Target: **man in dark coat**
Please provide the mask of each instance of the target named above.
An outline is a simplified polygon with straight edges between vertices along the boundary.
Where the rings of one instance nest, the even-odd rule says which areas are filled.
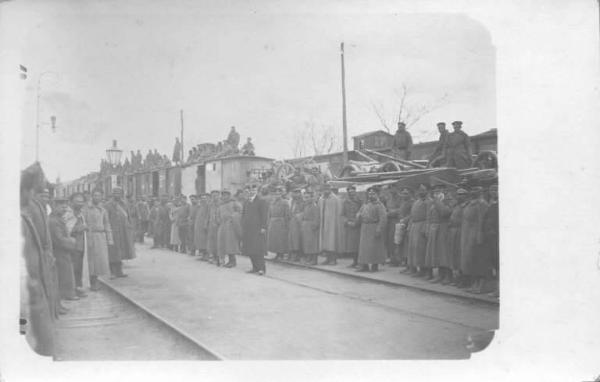
[[[449,133],[444,122],[440,122],[436,124],[440,135],[436,147],[434,151],[428,159],[430,164],[434,162],[438,158],[443,161],[445,158],[447,141]]]
[[[233,150],[236,151],[238,150],[239,140],[240,142],[240,136],[238,132],[236,132],[235,126],[231,126],[231,129],[229,133],[226,141]]]
[[[135,258],[134,235],[132,224],[129,216],[127,212],[127,208],[123,200],[123,190],[118,187],[113,189],[112,199],[104,205],[107,212],[112,230],[114,244],[109,247],[109,265],[112,277],[126,277],[127,275],[122,272],[122,260],[132,259]]]
[[[176,140],[173,151],[172,159],[173,163],[177,164],[182,161],[181,142],[180,144],[179,138],[176,138]]]
[[[138,218],[138,225],[136,228],[136,237],[138,242],[144,243],[144,237],[146,232],[148,232],[149,218],[150,210],[147,202],[142,197],[138,197],[136,204],[136,214]]]
[[[463,169],[471,167],[472,161],[471,146],[469,137],[462,129],[462,121],[455,121],[452,123],[454,130],[453,132],[448,134],[446,145],[446,167],[453,167],[457,169]]]
[[[253,184],[248,187],[249,198],[244,204],[242,214],[242,253],[250,257],[252,264],[252,269],[247,273],[257,273],[262,276],[266,271],[264,257],[267,251],[266,239],[268,211],[269,207],[267,202],[262,197],[258,195],[258,184]]]
[[[289,234],[289,243],[288,247],[290,251],[290,261],[299,262],[302,257],[301,250],[301,246],[302,242],[301,237],[301,229],[302,215],[304,207],[304,202],[302,198],[301,190],[297,188],[292,191],[292,197],[290,209]]]
[[[488,258],[488,263],[495,271],[496,281],[499,281],[499,215],[498,192],[498,185],[492,185],[489,189],[489,206],[486,211],[483,218],[483,249]],[[497,284],[495,284],[491,293],[489,294],[493,297],[499,297],[499,289]]]
[[[82,193],[73,193],[70,198],[71,206],[73,213],[74,224],[71,230],[71,237],[75,238],[75,247],[71,254],[73,265],[77,296],[84,297],[87,295],[83,289],[83,282],[82,278],[83,272],[83,262],[86,249],[86,236],[88,228],[83,216],[82,209],[85,204],[85,200]]]
[[[45,257],[47,256],[41,236],[36,227],[32,215],[31,203],[33,199],[33,192],[37,177],[36,173],[37,169],[33,166],[26,169],[21,173],[20,194],[21,220],[21,232],[23,240],[21,263],[20,329],[29,344],[36,353],[46,356],[52,356],[54,352],[54,341],[53,298],[50,290],[52,286],[51,273],[48,268],[49,264]]]

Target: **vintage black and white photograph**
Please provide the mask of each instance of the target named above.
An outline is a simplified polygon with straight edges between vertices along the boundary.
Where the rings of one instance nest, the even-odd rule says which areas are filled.
[[[516,171],[501,170],[515,133],[503,141],[505,124],[499,122],[498,42],[484,22],[468,12],[402,11],[402,7],[374,11],[341,2],[322,8],[285,7],[277,2],[89,1],[6,1],[1,7],[17,9],[30,25],[19,38],[18,64],[12,70],[20,102],[18,159],[20,254],[19,335],[32,351],[52,362],[99,361],[468,360],[486,349],[503,329],[499,314],[503,306],[500,264],[515,253],[505,250],[500,215],[509,221],[512,211],[499,207],[505,181],[515,188]],[[538,168],[524,161],[522,170]]]

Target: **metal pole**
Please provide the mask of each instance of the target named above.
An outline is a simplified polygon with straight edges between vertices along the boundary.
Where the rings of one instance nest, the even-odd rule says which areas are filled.
[[[40,92],[40,86],[41,80],[43,73],[38,77],[37,88],[37,92],[36,113],[36,162],[39,162],[39,114]]]
[[[181,145],[181,153],[180,164],[182,164],[184,160],[184,142],[183,138],[184,132],[183,110],[180,110],[181,131],[180,133]]]
[[[344,42],[341,42],[340,49],[341,47],[341,76],[342,84],[343,118],[343,162],[344,166],[348,165],[348,156],[347,133],[347,128],[346,105],[345,82],[345,76],[344,53]]]

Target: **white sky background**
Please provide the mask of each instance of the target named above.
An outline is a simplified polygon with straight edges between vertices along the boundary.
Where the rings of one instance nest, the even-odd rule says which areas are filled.
[[[241,2],[220,3],[147,2],[137,7],[108,2],[54,2],[26,8],[32,26],[22,45],[22,62],[29,68],[23,116],[22,167],[35,160],[35,112],[36,82],[40,72],[53,71],[43,77],[40,119],[48,122],[51,115],[56,115],[58,128],[53,134],[48,126],[42,127],[40,158],[50,180],[69,180],[96,169],[113,138],[128,155],[129,150],[141,148],[144,155],[150,147],[171,156],[175,136],[179,135],[179,110],[184,108],[186,153],[192,143],[213,142],[224,139],[231,125],[235,125],[242,136],[242,142],[251,135],[259,155],[277,158],[292,157],[292,131],[311,119],[319,126],[334,126],[341,133],[341,97],[339,43],[345,40],[349,137],[381,127],[372,107],[372,101],[383,104],[389,120],[393,120],[399,100],[394,91],[406,82],[414,104],[434,102],[447,92],[448,102],[410,128],[416,141],[437,139],[436,121],[462,119],[466,133],[474,134],[496,127],[494,62],[495,54],[488,32],[474,20],[459,14],[398,14],[382,12],[367,15],[344,11],[291,13],[267,6],[254,9]]]

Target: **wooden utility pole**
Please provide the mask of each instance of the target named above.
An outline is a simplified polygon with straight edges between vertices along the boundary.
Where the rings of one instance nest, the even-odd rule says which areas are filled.
[[[347,128],[346,105],[345,82],[345,76],[344,53],[344,42],[341,42],[340,48],[341,50],[341,78],[342,84],[343,120],[343,162],[344,166],[348,165],[348,156],[347,133]]]
[[[183,141],[184,133],[184,125],[183,114],[183,110],[180,110],[180,114],[181,128],[180,134],[181,146],[180,144],[181,149],[180,158],[180,163],[183,163],[184,161],[184,139]]]

